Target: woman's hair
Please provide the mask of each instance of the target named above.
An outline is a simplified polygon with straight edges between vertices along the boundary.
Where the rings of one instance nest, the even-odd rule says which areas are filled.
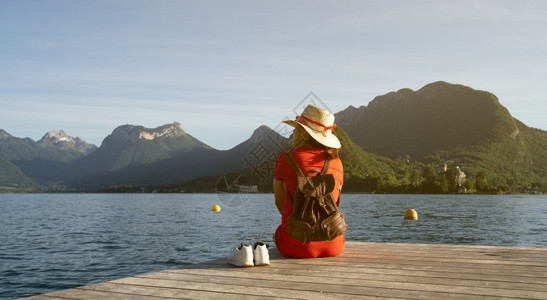
[[[321,149],[325,149],[326,153],[327,153],[328,159],[335,159],[339,158],[339,149],[334,148],[330,148],[320,143],[313,138],[307,132],[307,131],[302,129],[303,134],[304,132],[305,139],[305,143],[314,148]]]

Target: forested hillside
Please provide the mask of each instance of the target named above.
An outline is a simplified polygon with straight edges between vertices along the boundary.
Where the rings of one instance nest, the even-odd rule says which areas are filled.
[[[507,109],[501,105],[497,97],[489,92],[475,90],[466,86],[450,84],[445,82],[438,82],[427,85],[416,92],[408,89],[404,89],[377,97],[366,106],[357,108],[351,107],[337,114],[337,121],[347,132],[349,137],[366,151],[402,162],[407,161],[419,162],[436,169],[445,163],[450,167],[459,167],[473,182],[479,173],[484,173],[492,186],[507,186],[511,188],[538,186],[544,186],[547,169],[547,132],[530,128],[512,117]]]

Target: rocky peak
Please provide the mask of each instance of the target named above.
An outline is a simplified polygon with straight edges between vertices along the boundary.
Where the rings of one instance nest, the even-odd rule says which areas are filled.
[[[86,154],[89,154],[97,148],[94,144],[89,144],[83,140],[78,137],[72,137],[68,135],[62,130],[51,130],[46,133],[37,143],[43,145],[52,145],[61,148],[73,148],[79,152]]]
[[[50,130],[37,142],[42,143],[49,143],[56,144],[64,142],[70,143],[74,143],[75,139],[69,136],[62,130]]]
[[[168,137],[174,137],[181,136],[185,135],[185,131],[182,128],[180,123],[176,122],[172,124],[168,124],[157,128],[152,130],[144,130],[139,133],[139,139],[152,140],[159,138]]]
[[[180,123],[174,121],[174,123],[165,125],[152,129],[141,126],[127,125],[123,125],[116,128],[102,143],[117,142],[124,142],[135,143],[141,140],[154,140],[162,138],[177,137],[186,135],[185,131],[182,128]]]
[[[0,139],[5,138],[13,137],[10,134],[5,131],[1,129],[0,130]]]

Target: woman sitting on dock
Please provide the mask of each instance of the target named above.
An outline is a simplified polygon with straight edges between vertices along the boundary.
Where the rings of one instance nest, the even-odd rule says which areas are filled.
[[[342,146],[334,133],[334,116],[327,111],[309,104],[295,121],[283,121],[287,124],[294,127],[293,140],[293,149],[288,153],[281,153],[277,159],[274,171],[274,187],[275,203],[281,215],[281,223],[274,234],[274,241],[280,253],[287,257],[302,258],[329,257],[341,254],[345,245],[345,239],[342,233],[330,241],[322,240],[313,240],[307,244],[295,239],[288,233],[288,220],[293,212],[293,201],[298,185],[298,176],[290,160],[294,161],[303,174],[313,170],[322,170],[327,159],[331,161],[327,166],[329,174],[333,174],[335,183],[332,193],[333,198],[339,207],[341,185],[343,184],[343,166],[338,154],[338,149]]]

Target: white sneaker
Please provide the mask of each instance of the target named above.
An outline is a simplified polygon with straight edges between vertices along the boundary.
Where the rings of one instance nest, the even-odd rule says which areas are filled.
[[[268,265],[270,264],[269,257],[269,253],[268,251],[269,245],[264,243],[260,241],[254,241],[253,239],[252,243],[253,249],[254,265],[257,266],[263,266]]]
[[[234,248],[228,258],[228,263],[237,267],[249,267],[253,266],[253,253],[252,246],[244,242],[240,242],[237,247]]]

